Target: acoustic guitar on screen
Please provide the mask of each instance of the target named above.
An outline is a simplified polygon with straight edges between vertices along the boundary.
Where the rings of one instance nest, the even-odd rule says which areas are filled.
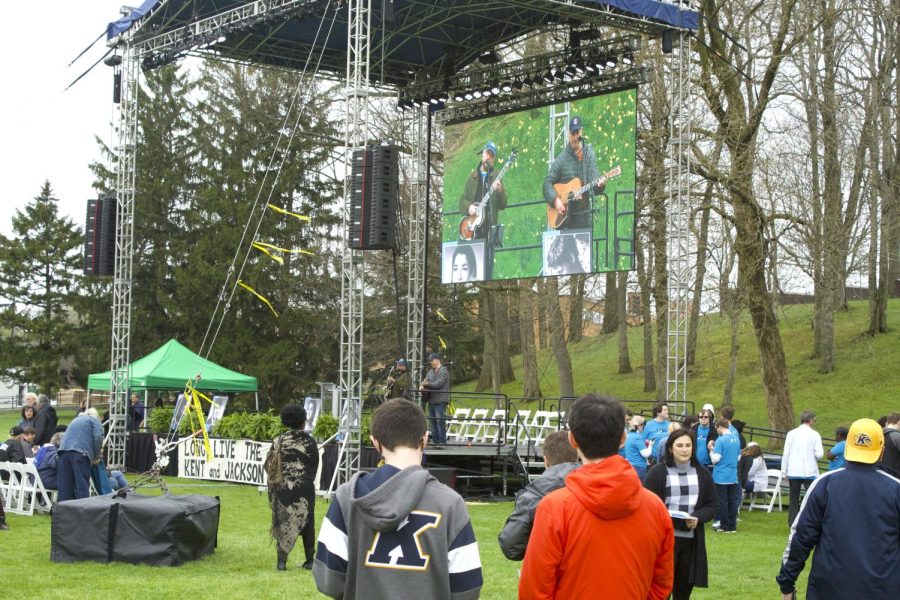
[[[621,175],[621,166],[616,166],[596,179],[582,186],[582,180],[576,177],[565,183],[558,183],[553,185],[557,195],[562,201],[567,210],[563,213],[559,213],[553,205],[548,205],[547,211],[548,225],[550,228],[556,230],[565,227],[570,212],[568,209],[569,202],[580,197],[586,192],[600,183],[613,179]]]

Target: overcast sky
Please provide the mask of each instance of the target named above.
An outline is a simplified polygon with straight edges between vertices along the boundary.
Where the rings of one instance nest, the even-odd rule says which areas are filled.
[[[112,116],[112,69],[101,63],[72,88],[65,92],[66,86],[106,52],[105,38],[70,68],[69,62],[104,31],[107,23],[118,18],[119,7],[128,3],[121,0],[46,0],[37,4],[30,2],[4,2],[5,17],[0,22],[0,76],[5,91],[0,96],[0,113],[2,120],[2,137],[0,161],[3,171],[3,199],[0,214],[0,232],[10,234],[13,209],[21,209],[38,194],[44,181],[49,180],[60,203],[60,210],[83,228],[87,199],[97,195],[91,190],[92,176],[87,165],[100,157],[95,135],[109,142]]]

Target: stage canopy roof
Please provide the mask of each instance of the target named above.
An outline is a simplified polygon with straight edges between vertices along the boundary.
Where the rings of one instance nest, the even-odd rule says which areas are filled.
[[[199,373],[202,377],[195,387],[201,390],[221,392],[254,392],[258,390],[257,379],[225,368],[201,357],[173,339],[156,350],[131,364],[128,388],[134,389],[183,390],[187,381],[192,379]],[[87,388],[93,390],[110,390],[110,371],[89,375]]]
[[[550,0],[373,0],[371,20],[370,80],[374,83],[402,86],[424,72],[437,75],[456,72],[498,45],[550,24],[602,26],[657,35],[670,28],[696,30],[699,13],[674,4],[650,0],[582,0],[572,3]],[[113,38],[138,24],[131,33],[133,42],[142,46],[145,69],[175,60],[188,51],[205,48],[225,58],[301,70],[309,57],[324,52],[319,70],[343,77],[347,63],[347,3],[330,0],[146,0],[129,15],[109,24],[108,37]]]

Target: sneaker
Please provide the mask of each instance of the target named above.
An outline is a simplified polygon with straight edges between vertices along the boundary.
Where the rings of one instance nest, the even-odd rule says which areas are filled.
[[[313,561],[311,560],[306,560],[300,567],[307,570],[311,570],[313,567]]]
[[[711,527],[715,530],[721,530],[721,524],[719,520],[715,520],[717,521],[714,521]]]
[[[10,529],[5,520],[1,520],[3,521],[0,521],[0,530],[8,530]]]

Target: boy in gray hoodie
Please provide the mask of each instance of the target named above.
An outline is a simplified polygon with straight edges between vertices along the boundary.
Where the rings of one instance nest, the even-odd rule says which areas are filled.
[[[364,598],[468,600],[478,598],[483,583],[479,551],[465,505],[460,496],[430,475],[421,465],[427,434],[425,415],[417,405],[405,399],[393,399],[380,406],[373,415],[370,427],[372,444],[384,457],[385,465],[371,473],[358,473],[338,489],[322,524],[313,573],[319,591],[333,598]]]

